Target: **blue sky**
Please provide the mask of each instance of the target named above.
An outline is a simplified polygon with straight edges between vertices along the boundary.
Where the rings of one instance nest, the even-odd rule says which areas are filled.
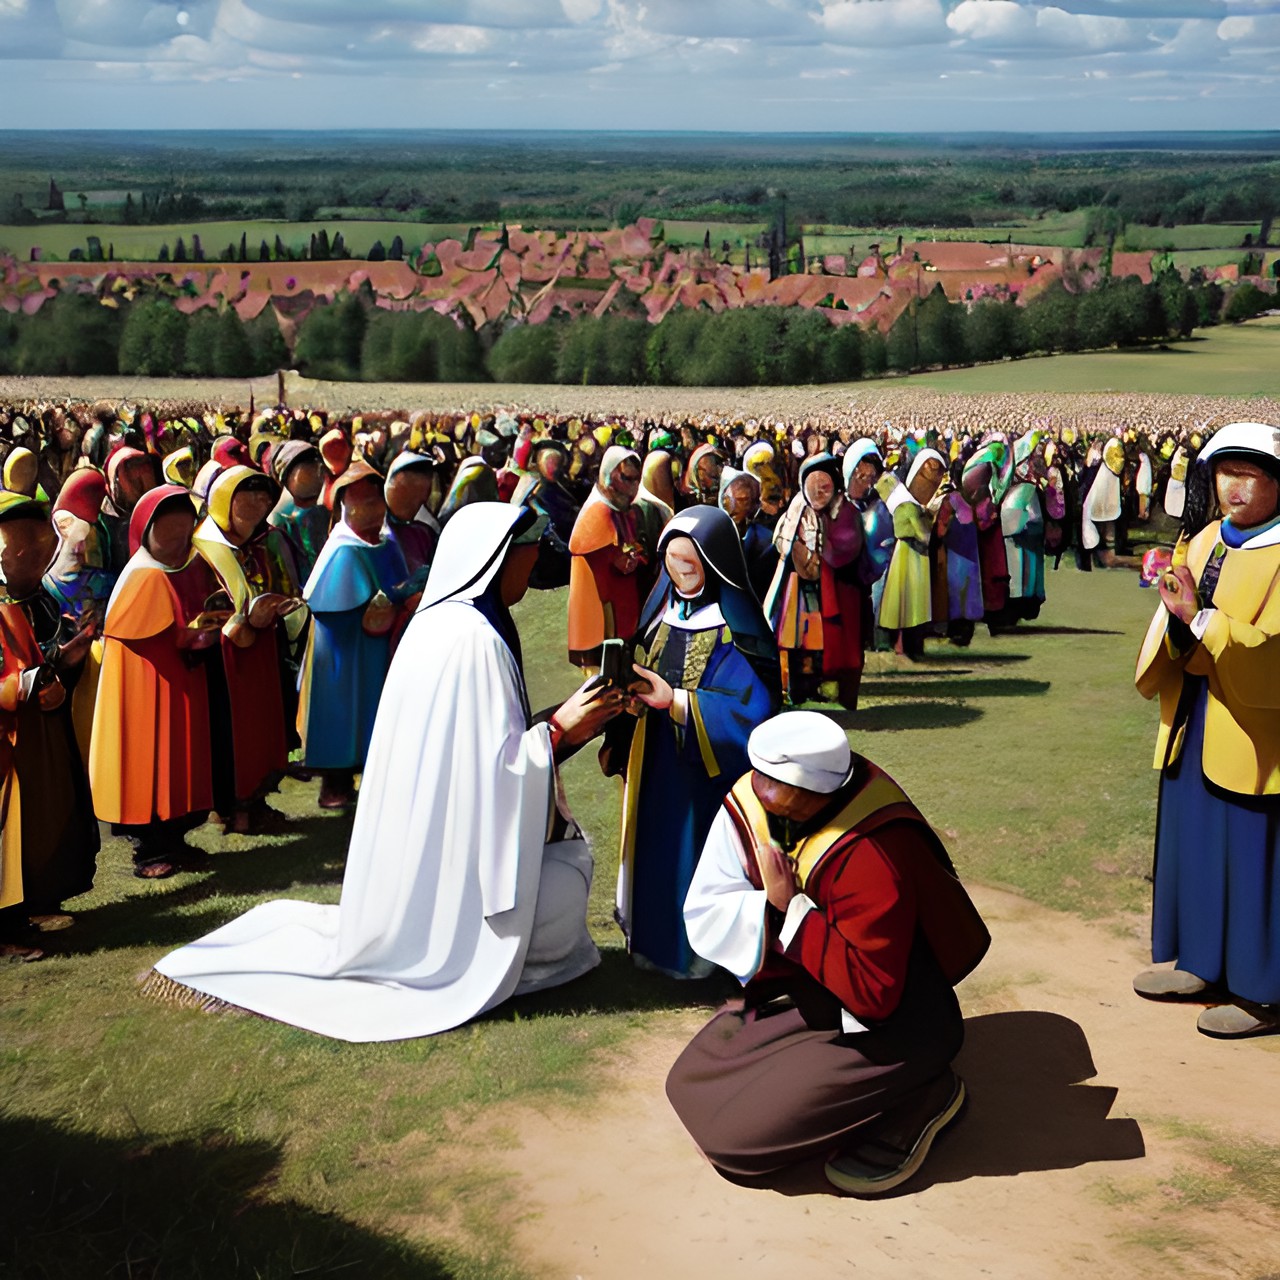
[[[429,127],[771,130],[996,130],[1275,129],[1280,118],[1280,0],[903,0],[13,0],[0,0],[0,128]]]

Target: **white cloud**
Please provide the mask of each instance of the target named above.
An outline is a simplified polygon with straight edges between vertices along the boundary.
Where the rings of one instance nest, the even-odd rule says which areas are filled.
[[[941,42],[947,38],[944,10],[940,0],[823,0],[823,9],[814,16],[828,39],[834,42],[857,46],[869,45],[876,46]]]
[[[425,24],[411,39],[412,47],[419,52],[437,54],[469,55],[478,53],[489,48],[491,41],[489,33],[483,28],[474,26],[435,24]]]
[[[1220,39],[1231,44],[1247,44],[1255,50],[1275,49],[1280,43],[1280,14],[1256,15],[1232,15],[1223,20],[1217,27],[1217,34]]]
[[[1156,34],[1151,18],[1126,18],[1068,11],[1055,5],[1042,6],[1018,3],[1013,0],[962,0],[947,17],[947,26],[964,40],[1013,48],[1045,48],[1060,52],[1107,53],[1148,46]]]
[[[431,111],[456,101],[464,123],[515,126],[617,127],[806,128],[822,117],[804,103],[859,101],[839,96],[857,86],[867,106],[848,127],[875,129],[1026,128],[1252,127],[1260,103],[1275,100],[1280,30],[1279,0],[0,0],[0,57],[18,114],[12,121],[66,122],[81,91],[107,77],[130,84],[244,80],[262,104],[248,124],[376,125],[387,116],[387,93],[349,93],[336,85],[395,84],[398,102],[429,83]],[[1188,101],[1211,91],[1217,116],[1143,116],[1125,108],[1138,78],[1175,76]],[[94,96],[85,89],[81,123],[112,123],[98,113],[103,103],[129,125],[146,125],[159,117],[140,91]],[[497,84],[504,100],[526,103],[516,116],[478,118],[461,107]],[[212,123],[233,107],[227,100],[205,104],[199,122]],[[285,73],[305,80],[304,94],[275,88]],[[1051,101],[1057,106],[1035,117],[1022,104]],[[171,119],[186,124],[195,106]]]

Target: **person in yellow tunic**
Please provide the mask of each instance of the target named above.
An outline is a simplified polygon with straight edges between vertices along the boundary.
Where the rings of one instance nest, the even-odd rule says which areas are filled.
[[[895,544],[880,605],[879,627],[898,635],[897,650],[911,657],[918,657],[923,651],[924,632],[933,619],[930,562],[930,548],[935,510],[932,503],[946,474],[946,464],[939,452],[924,448],[915,457],[904,484],[897,482],[888,472],[877,487],[893,517]]]
[[[1175,549],[1173,565],[1160,582],[1161,599],[1138,658],[1136,683],[1144,697],[1160,699],[1160,722],[1154,764],[1161,774],[1155,857],[1152,938],[1153,961],[1176,964],[1138,974],[1133,987],[1142,997],[1213,1004],[1199,1015],[1198,1030],[1214,1038],[1235,1038],[1280,1032],[1280,655],[1280,426],[1238,422],[1220,430],[1199,457],[1188,480],[1187,516],[1193,527],[1216,506],[1218,516]]]

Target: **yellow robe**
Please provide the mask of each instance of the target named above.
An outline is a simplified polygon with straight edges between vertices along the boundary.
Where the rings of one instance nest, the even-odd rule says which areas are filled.
[[[1179,727],[1169,748],[1184,673],[1209,680],[1202,766],[1205,778],[1226,790],[1241,795],[1280,795],[1280,656],[1280,544],[1256,548],[1227,549],[1214,597],[1214,608],[1200,643],[1179,654],[1167,640],[1169,614],[1162,603],[1158,606],[1137,660],[1136,686],[1145,698],[1159,698],[1161,718],[1154,761],[1157,770],[1180,754],[1185,726]],[[1219,539],[1220,522],[1214,522],[1191,540],[1186,564],[1197,582]]]

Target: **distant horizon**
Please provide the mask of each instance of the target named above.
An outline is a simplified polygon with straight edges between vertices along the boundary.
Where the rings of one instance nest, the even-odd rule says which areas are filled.
[[[918,137],[1043,137],[1237,135],[1280,137],[1280,128],[1146,129],[1139,128],[1091,129],[951,129],[931,128],[844,130],[803,129],[757,129],[577,127],[573,126],[396,126],[249,126],[196,125],[176,127],[138,126],[110,126],[0,125],[0,136],[10,133],[147,133],[170,134],[201,133],[277,134],[282,133],[395,133],[417,134],[444,133],[604,134],[651,135],[685,134],[736,136],[834,136],[863,137],[895,136]]]

